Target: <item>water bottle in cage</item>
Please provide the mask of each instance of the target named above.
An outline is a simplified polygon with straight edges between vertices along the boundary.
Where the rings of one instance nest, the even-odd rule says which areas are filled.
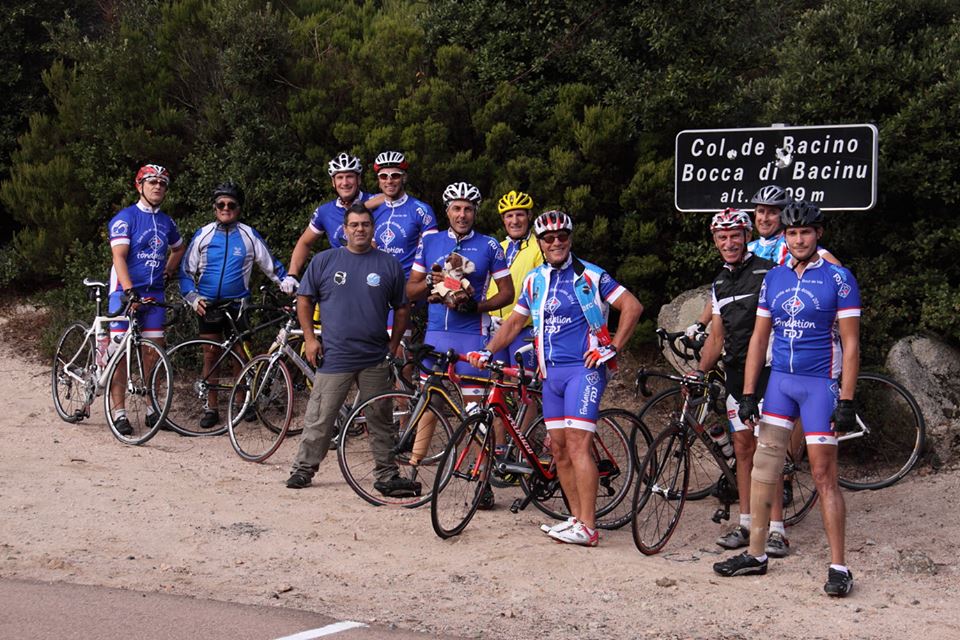
[[[96,363],[98,367],[105,367],[109,358],[108,353],[110,342],[110,338],[105,326],[101,323],[97,326],[96,337]]]
[[[710,436],[721,450],[723,455],[729,466],[735,465],[734,450],[729,434],[728,430],[723,423],[711,426],[708,431]]]

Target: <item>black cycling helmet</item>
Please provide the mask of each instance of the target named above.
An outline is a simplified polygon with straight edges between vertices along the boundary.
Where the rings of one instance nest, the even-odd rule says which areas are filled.
[[[824,227],[824,217],[822,212],[819,207],[805,201],[802,200],[790,203],[781,211],[780,218],[781,224],[785,227]]]
[[[757,204],[777,207],[781,209],[792,201],[792,200],[783,188],[776,185],[767,185],[758,190],[751,200],[751,204]]]
[[[216,186],[213,192],[213,201],[215,202],[219,197],[226,196],[230,197],[237,201],[242,206],[244,203],[244,195],[242,190],[239,186],[232,182],[225,182]]]

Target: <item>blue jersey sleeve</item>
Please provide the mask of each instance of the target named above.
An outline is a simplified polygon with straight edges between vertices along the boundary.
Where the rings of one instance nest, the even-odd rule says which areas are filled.
[[[108,238],[111,246],[124,245],[129,245],[131,237],[131,222],[127,214],[127,210],[123,210],[113,217],[108,225]]]

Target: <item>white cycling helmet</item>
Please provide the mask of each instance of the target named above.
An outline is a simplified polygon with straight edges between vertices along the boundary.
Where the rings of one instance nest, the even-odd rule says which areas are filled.
[[[374,171],[378,172],[383,168],[398,168],[404,171],[408,170],[408,164],[403,153],[396,151],[384,151],[377,156],[374,162]]]
[[[352,172],[358,175],[362,174],[362,166],[359,158],[351,155],[345,152],[342,152],[328,162],[328,172],[331,177],[338,173],[347,172]]]
[[[781,208],[793,201],[784,189],[776,185],[767,185],[758,190],[751,200],[751,204],[759,204]]]
[[[742,210],[732,208],[728,208],[714,215],[710,225],[710,232],[721,230],[743,229],[749,233],[752,229],[752,223],[749,214]]]
[[[550,210],[541,214],[535,219],[533,227],[535,235],[539,238],[545,233],[553,231],[567,231],[572,233],[573,229],[573,222],[569,215],[562,211],[556,210]]]
[[[478,188],[471,184],[466,182],[456,182],[447,186],[443,193],[443,200],[445,208],[449,208],[450,204],[456,200],[465,200],[471,202],[475,207],[479,208],[481,201],[481,194]]]

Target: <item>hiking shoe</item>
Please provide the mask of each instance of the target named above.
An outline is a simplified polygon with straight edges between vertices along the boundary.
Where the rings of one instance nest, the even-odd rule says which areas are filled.
[[[853,581],[852,572],[843,572],[831,567],[828,572],[828,579],[824,586],[824,590],[829,596],[838,597],[844,597],[849,594],[853,586]]]
[[[199,424],[200,428],[205,429],[209,429],[217,425],[220,420],[220,416],[218,410],[214,409],[205,410],[202,418],[200,419]]]
[[[715,563],[713,567],[714,572],[722,576],[727,577],[746,575],[766,575],[768,564],[767,560],[761,561],[752,556],[747,551],[721,562]]]
[[[375,489],[385,496],[399,498],[420,496],[422,490],[420,482],[414,481],[397,475],[386,481],[377,481],[373,484]]]
[[[133,428],[126,416],[114,420],[114,425],[115,429],[121,436],[129,436],[133,434]]]
[[[593,547],[597,546],[599,539],[599,532],[595,529],[591,529],[577,520],[571,527],[556,532],[552,532],[548,535],[552,538],[560,542],[577,545]]]
[[[483,493],[477,506],[478,510],[489,510],[493,509],[495,502],[495,497],[491,487],[488,483],[484,489]]]
[[[768,537],[765,546],[765,552],[768,556],[776,558],[782,558],[787,556],[790,552],[788,540],[783,533],[775,532],[771,532]]]
[[[749,530],[745,527],[741,525],[737,526],[716,540],[716,544],[727,549],[738,549],[749,545]]]
[[[553,531],[558,533],[563,530],[570,528],[577,523],[577,519],[571,515],[567,520],[552,525],[542,524],[540,526],[540,530],[549,535]]]
[[[312,478],[306,474],[300,471],[292,473],[286,482],[286,487],[293,489],[301,489],[310,486],[312,482]]]

